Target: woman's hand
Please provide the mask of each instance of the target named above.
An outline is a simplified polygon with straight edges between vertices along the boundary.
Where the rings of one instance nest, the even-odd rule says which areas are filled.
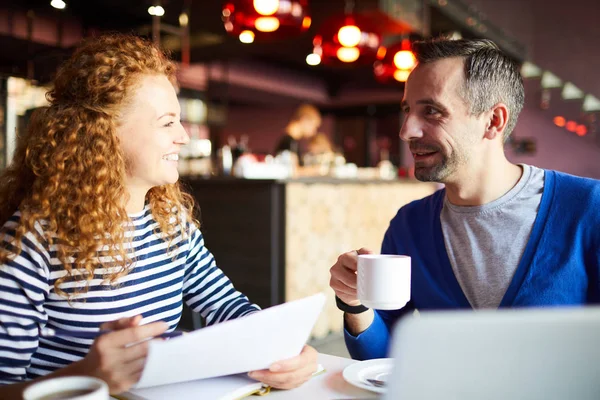
[[[142,317],[138,315],[134,317],[121,319],[101,325],[100,329],[114,331],[99,336],[92,345],[86,357],[78,363],[78,373],[97,377],[103,380],[108,384],[110,393],[117,394],[128,390],[139,381],[143,370],[148,349],[148,343],[147,339],[151,339],[164,333],[168,327],[166,323],[161,321],[139,326]]]
[[[292,389],[297,387],[308,381],[317,370],[318,366],[317,361],[318,352],[310,346],[305,345],[300,355],[289,359],[277,362],[271,366],[268,370],[251,371],[248,375],[252,378],[262,382],[274,388],[281,389]]]

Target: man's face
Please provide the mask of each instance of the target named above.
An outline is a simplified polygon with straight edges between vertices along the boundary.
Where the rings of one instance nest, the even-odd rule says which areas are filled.
[[[485,123],[483,118],[471,115],[468,105],[461,95],[461,89],[464,83],[463,59],[456,57],[419,65],[413,70],[406,84],[402,106],[405,117],[400,133],[401,140],[407,141],[415,162],[415,177],[422,181],[451,182],[458,178],[462,172],[469,169],[469,162],[473,156],[477,154],[477,148],[482,143],[485,130]]]

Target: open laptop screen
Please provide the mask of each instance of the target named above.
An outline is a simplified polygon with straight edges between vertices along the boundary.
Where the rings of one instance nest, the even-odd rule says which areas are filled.
[[[394,369],[388,381],[389,387],[384,399],[545,399],[562,399],[595,400],[600,399],[600,307],[581,308],[524,309],[477,311],[422,312],[417,316],[408,316],[400,320],[394,331],[390,352],[394,359]]]

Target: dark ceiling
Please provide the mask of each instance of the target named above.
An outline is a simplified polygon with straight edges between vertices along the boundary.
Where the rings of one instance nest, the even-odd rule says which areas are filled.
[[[242,44],[237,38],[226,35],[221,18],[221,0],[161,0],[165,11],[161,22],[178,27],[178,18],[186,2],[190,8],[191,63],[227,60],[265,62],[287,69],[318,77],[326,83],[331,93],[335,91],[343,84],[350,81],[356,86],[375,87],[379,85],[374,78],[371,65],[361,66],[329,67],[325,66],[309,67],[304,60],[312,50],[312,39],[325,19],[334,14],[344,12],[345,0],[310,0],[313,23],[308,32],[293,38],[248,44]],[[153,0],[66,0],[67,8],[61,11],[51,8],[49,0],[4,1],[11,9],[32,10],[35,14],[58,18],[69,16],[81,21],[85,31],[112,31],[133,32],[150,34],[152,20],[146,9],[153,4]],[[28,60],[34,60],[36,78],[43,81],[49,80],[58,63],[69,55],[70,50],[35,44],[30,44],[25,41],[0,35],[0,71],[27,75]],[[462,27],[436,8],[432,8],[430,17],[431,33],[434,35],[460,29],[465,37],[470,35]],[[355,0],[355,11],[377,11],[378,0]],[[163,42],[174,45],[173,58],[180,59],[179,40],[163,32]],[[384,18],[383,31],[398,33],[399,27]]]

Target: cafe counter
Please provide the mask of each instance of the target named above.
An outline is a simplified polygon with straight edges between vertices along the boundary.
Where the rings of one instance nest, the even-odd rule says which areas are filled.
[[[306,178],[283,180],[259,180],[228,178],[182,178],[183,182],[200,206],[200,223],[207,248],[214,254],[217,264],[229,277],[237,289],[263,308],[300,298],[322,291],[327,295],[327,302],[323,312],[312,333],[316,339],[342,330],[342,315],[335,305],[333,292],[329,287],[329,270],[341,253],[362,247],[378,252],[386,229],[399,208],[413,200],[427,196],[436,190],[436,184],[407,180],[366,180],[319,178]]]

